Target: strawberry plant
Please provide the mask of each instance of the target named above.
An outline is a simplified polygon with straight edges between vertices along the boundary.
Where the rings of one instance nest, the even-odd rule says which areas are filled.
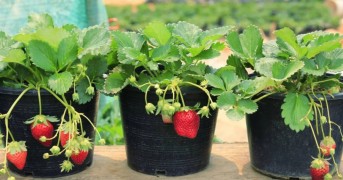
[[[318,151],[318,159],[322,159],[325,157],[330,157],[339,176],[338,166],[334,157],[336,145],[332,137],[333,126],[340,130],[340,126],[331,120],[330,111],[328,103],[328,99],[334,99],[335,95],[341,91],[342,84],[340,80],[340,73],[343,69],[343,50],[340,43],[341,37],[337,34],[331,34],[319,31],[306,34],[296,35],[290,28],[285,28],[275,31],[276,40],[264,43],[257,27],[250,26],[240,34],[235,31],[230,31],[227,36],[227,42],[233,53],[228,57],[227,66],[220,69],[216,74],[205,76],[209,83],[215,87],[210,93],[218,96],[218,107],[225,110],[229,118],[234,119],[243,119],[245,114],[251,114],[258,110],[258,106],[257,102],[273,94],[281,94],[285,96],[281,108],[281,116],[284,120],[284,123],[293,131],[298,132],[302,131],[306,128],[310,128],[314,140]],[[249,68],[255,71],[253,75],[248,75],[247,70]],[[319,138],[323,139],[319,144]]]
[[[112,53],[117,62],[115,68],[111,70],[106,79],[104,85],[105,92],[115,94],[119,92],[129,85],[137,88],[145,93],[145,108],[147,113],[161,116],[161,119],[166,123],[170,123],[174,122],[173,117],[180,113],[192,114],[189,121],[199,121],[199,115],[208,117],[211,109],[216,109],[216,104],[213,100],[209,92],[207,82],[204,77],[205,74],[212,72],[212,68],[205,64],[203,60],[210,59],[218,56],[224,47],[224,43],[219,41],[228,30],[228,27],[219,28],[203,31],[195,25],[184,22],[180,22],[166,25],[159,22],[152,22],[140,32],[127,32],[115,31],[112,34],[117,43],[113,48]],[[208,103],[204,106],[200,108],[198,104],[187,105],[184,100],[182,90],[186,87],[192,87],[197,88],[204,92],[208,98]],[[150,91],[154,92],[159,100],[156,104],[149,102],[148,93]],[[189,136],[182,133],[186,137],[192,138],[196,137],[198,124],[195,122],[190,122],[194,127],[194,132]],[[175,129],[177,133],[181,127],[176,125]],[[173,94],[168,98],[167,93]]]
[[[1,112],[0,117],[5,125],[5,150],[7,154],[5,158],[1,172],[8,172],[6,160],[10,161],[19,169],[23,169],[25,164],[19,161],[25,162],[26,156],[22,155],[16,155],[16,153],[26,153],[31,150],[25,148],[25,140],[17,142],[9,128],[9,124],[13,110],[24,95],[31,90],[36,90],[38,95],[38,105],[39,111],[37,115],[26,121],[31,131],[33,138],[39,142],[43,146],[50,148],[50,152],[41,155],[45,160],[51,156],[61,156],[65,155],[67,160],[61,164],[61,171],[70,171],[74,165],[69,161],[70,158],[79,160],[73,160],[74,164],[77,165],[83,162],[83,157],[74,158],[76,155],[84,156],[92,146],[89,138],[84,136],[83,121],[89,123],[96,129],[94,125],[88,117],[83,113],[76,110],[72,104],[84,104],[90,101],[96,95],[96,90],[101,90],[103,86],[103,80],[102,76],[107,70],[107,65],[111,63],[107,61],[104,57],[109,52],[112,41],[110,34],[106,27],[101,25],[90,27],[86,29],[79,29],[72,25],[65,25],[61,27],[56,27],[53,22],[52,18],[46,14],[39,15],[35,13],[29,17],[27,25],[22,29],[20,33],[12,37],[7,36],[0,31],[0,86],[21,89],[22,91],[7,112]],[[49,92],[65,109],[63,114],[59,117],[50,116],[44,112],[42,105],[41,91]],[[55,130],[51,123],[55,123],[59,122],[58,126]],[[71,94],[72,100],[68,100],[67,95]],[[56,139],[57,144],[52,144],[53,139]],[[100,139],[100,143],[104,143],[104,139]],[[20,162],[18,165],[13,160]]]

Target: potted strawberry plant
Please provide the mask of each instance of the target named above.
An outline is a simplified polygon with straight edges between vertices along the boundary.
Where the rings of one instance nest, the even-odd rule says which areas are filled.
[[[226,79],[236,79],[238,85],[229,90],[218,88],[213,93],[218,95],[218,107],[226,110],[231,119],[242,119],[247,114],[247,124],[251,164],[254,169],[264,174],[280,178],[309,178],[318,179],[331,178],[336,171],[339,177],[338,168],[342,153],[342,136],[341,127],[343,123],[341,116],[343,105],[343,97],[341,91],[342,86],[340,73],[343,69],[343,50],[340,43],[341,37],[337,34],[331,34],[319,31],[306,34],[296,35],[290,28],[285,28],[275,31],[276,40],[263,43],[259,30],[251,25],[240,34],[235,31],[229,31],[227,38],[227,42],[233,53],[228,59],[228,65],[226,69],[234,69],[231,76],[222,77],[222,82]],[[254,69],[254,75],[248,75],[246,68]]]
[[[214,70],[201,60],[209,59],[218,56],[224,45],[218,40],[228,31],[227,27],[220,28],[203,31],[197,26],[184,22],[166,25],[159,22],[152,22],[140,32],[124,32],[116,31],[112,34],[117,43],[112,52],[117,59],[117,65],[106,78],[104,88],[107,93],[119,93],[128,163],[129,167],[137,171],[148,174],[163,174],[169,176],[183,175],[197,172],[205,168],[209,162],[212,140],[216,122],[217,113],[215,99],[209,94],[208,85],[204,75]]]
[[[12,37],[7,36],[0,31],[0,98],[2,102],[0,106],[1,130],[3,137],[5,156],[1,173],[9,176],[14,179],[9,170],[22,175],[30,175],[42,177],[56,177],[76,173],[85,169],[92,161],[95,124],[98,96],[97,90],[102,88],[103,80],[102,75],[107,69],[107,62],[104,56],[110,51],[111,39],[110,34],[105,27],[96,26],[81,30],[72,25],[66,25],[62,27],[54,26],[52,18],[46,14],[34,14],[29,17],[27,26],[22,29],[20,33]],[[99,140],[104,143],[103,139]]]

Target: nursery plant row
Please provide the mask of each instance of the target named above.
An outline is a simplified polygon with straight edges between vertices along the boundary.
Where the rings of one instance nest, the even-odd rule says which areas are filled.
[[[339,24],[339,18],[332,13],[328,6],[321,1],[313,1],[309,2],[305,1],[269,2],[259,2],[255,1],[242,3],[238,1],[228,1],[223,2],[218,2],[211,4],[168,3],[144,4],[137,6],[136,9],[130,6],[114,7],[116,6],[107,6],[107,11],[110,18],[114,17],[119,19],[120,27],[125,30],[136,30],[144,27],[150,22],[154,20],[158,20],[165,23],[170,23],[180,21],[186,21],[194,24],[204,29],[208,29],[216,27],[231,25],[236,25],[240,30],[251,24],[259,26],[267,35],[271,34],[273,30],[284,27],[288,27],[292,29],[297,33],[302,33],[329,28],[336,28]]]
[[[147,174],[163,174],[167,176],[178,176],[196,173],[205,169],[209,163],[218,109],[223,109],[229,119],[236,120],[247,119],[247,126],[251,164],[254,169],[271,177],[330,179],[335,173],[340,176],[339,168],[342,152],[342,125],[343,95],[341,91],[342,84],[340,73],[343,69],[343,52],[340,35],[319,31],[298,35],[287,26],[274,32],[276,39],[264,43],[260,29],[256,26],[250,25],[241,30],[234,26],[225,26],[204,30],[193,24],[183,21],[168,23],[153,21],[139,31],[110,31],[104,24],[81,29],[69,24],[59,27],[55,26],[51,17],[46,14],[31,14],[26,25],[17,35],[9,36],[0,32],[0,120],[1,136],[4,147],[4,159],[0,172],[11,180],[15,179],[11,172],[38,177],[56,177],[70,175],[84,170],[92,164],[95,134],[100,136],[98,144],[106,143],[96,128],[96,118],[99,97],[100,93],[119,96],[128,165],[131,169]],[[205,64],[206,60],[217,57],[226,46],[233,52],[227,58],[227,64],[217,69]],[[248,75],[247,68],[253,69],[255,73]]]

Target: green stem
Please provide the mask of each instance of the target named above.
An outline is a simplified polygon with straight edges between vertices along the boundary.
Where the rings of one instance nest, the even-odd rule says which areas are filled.
[[[43,114],[42,113],[42,109],[41,96],[40,88],[38,85],[37,90],[38,96],[39,110],[39,115]]]
[[[145,103],[147,104],[148,103],[147,99],[148,93],[152,85],[149,85],[145,93]]]
[[[182,107],[185,107],[186,106],[185,103],[181,90],[178,85],[177,87],[177,93],[180,94],[181,101],[182,103]]]
[[[327,99],[324,93],[323,96],[325,101],[327,112],[327,117],[329,118],[327,118],[329,125],[329,135],[331,138],[332,134],[332,130],[331,119],[329,107]]]
[[[315,140],[316,145],[319,153],[320,155],[320,147],[318,143],[318,141],[313,128],[311,122],[307,119],[306,119],[308,122],[313,136]]]
[[[205,92],[208,97],[209,100],[212,104],[213,102],[213,101],[210,94],[208,90],[198,85],[191,82],[183,82],[184,84],[188,84],[198,88],[202,90],[204,92]]]
[[[258,98],[252,101],[256,102],[255,103],[273,94],[275,94],[275,92],[271,92],[266,94],[265,94],[262,96],[261,96]]]
[[[65,102],[59,97],[58,96],[57,94],[56,94],[48,88],[47,88],[43,86],[42,88],[46,90],[51,94],[63,105],[67,108],[69,109],[70,105]]]
[[[86,116],[83,114],[79,114],[82,116],[88,121],[97,133],[99,136],[101,140],[101,136],[99,132],[91,120]]]

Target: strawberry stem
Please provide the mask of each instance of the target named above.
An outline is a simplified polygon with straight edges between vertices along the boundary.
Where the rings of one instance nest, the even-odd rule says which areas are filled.
[[[84,117],[91,125],[97,133],[99,136],[101,140],[101,135],[90,119],[88,117],[81,113],[80,115]]]
[[[181,102],[182,102],[182,106],[185,107],[186,106],[185,103],[181,90],[178,85],[177,87],[176,85],[177,91],[177,93],[180,94]]]
[[[36,89],[37,89],[38,98],[39,108],[39,115],[43,114],[42,113],[42,109],[41,96],[40,88],[38,85]]]
[[[325,101],[327,113],[328,120],[329,126],[329,135],[331,138],[332,134],[332,129],[331,120],[329,107],[327,99],[324,93],[323,92],[323,96]]]

